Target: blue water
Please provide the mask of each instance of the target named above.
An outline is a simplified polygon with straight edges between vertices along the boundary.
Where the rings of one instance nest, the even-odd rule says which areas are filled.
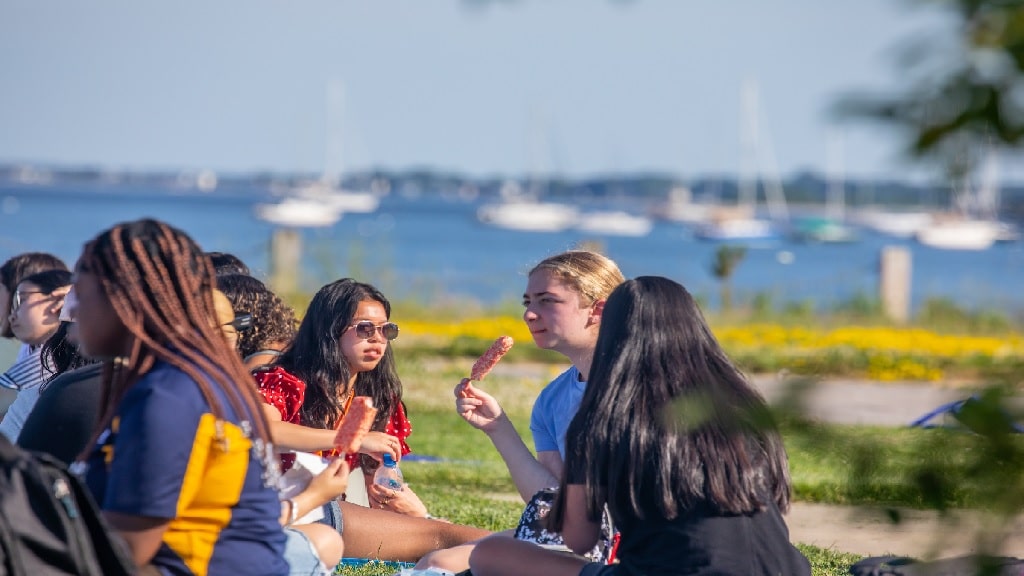
[[[332,279],[350,275],[376,284],[392,297],[415,297],[425,301],[469,297],[485,304],[518,299],[525,284],[525,273],[535,261],[588,240],[597,240],[628,276],[659,274],[674,278],[713,303],[718,289],[709,269],[717,245],[695,240],[684,226],[661,221],[646,238],[596,237],[571,231],[556,233],[527,233],[493,228],[478,222],[474,216],[481,201],[461,201],[427,193],[412,199],[393,194],[383,199],[379,210],[372,214],[347,214],[331,228],[305,230],[301,285],[310,290]],[[85,241],[116,222],[148,216],[163,219],[189,232],[205,249],[233,252],[247,262],[257,276],[266,277],[269,241],[274,227],[255,218],[251,207],[270,196],[260,188],[220,188],[212,194],[172,194],[170,190],[131,185],[77,185],[31,186],[0,183],[0,261],[25,250],[49,251],[73,263]],[[1001,244],[982,252],[941,251],[865,232],[861,242],[844,245],[809,245],[779,241],[751,246],[733,278],[734,292],[740,299],[765,291],[775,303],[810,300],[825,306],[861,293],[872,296],[876,293],[880,249],[887,245],[905,245],[911,250],[913,261],[912,296],[915,307],[928,297],[946,297],[964,306],[1016,310],[1024,309],[1024,243]],[[779,262],[781,251],[793,253],[790,265]]]

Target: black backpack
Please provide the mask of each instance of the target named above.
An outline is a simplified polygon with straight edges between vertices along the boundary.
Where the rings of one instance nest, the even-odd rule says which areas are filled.
[[[134,574],[135,570],[126,546],[121,540],[112,537],[93,500],[77,478],[69,472],[63,463],[46,454],[25,451],[11,444],[4,436],[0,434],[0,576],[74,575],[79,576],[120,576]]]

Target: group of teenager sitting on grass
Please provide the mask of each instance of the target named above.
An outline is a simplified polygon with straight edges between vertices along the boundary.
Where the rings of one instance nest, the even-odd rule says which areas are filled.
[[[537,346],[562,353],[572,365],[546,386],[534,405],[530,426],[536,449],[531,453],[494,396],[467,379],[454,385],[454,409],[469,425],[484,432],[502,456],[535,524],[499,534],[434,518],[413,490],[383,488],[371,480],[385,454],[397,460],[410,451],[406,439],[412,431],[391,343],[400,334],[386,297],[371,285],[351,279],[333,281],[317,291],[297,328],[294,312],[234,257],[204,251],[183,232],[160,221],[146,219],[115,225],[86,243],[71,272],[53,256],[35,253],[16,256],[0,267],[0,333],[24,343],[16,362],[0,379],[11,405],[0,424],[0,432],[23,447],[52,454],[68,463],[86,484],[114,534],[124,541],[140,574],[314,575],[327,573],[345,556],[417,563],[414,573],[617,575],[673,574],[810,575],[808,561],[790,544],[783,516],[791,498],[788,465],[780,435],[765,418],[764,401],[721,350],[691,295],[677,282],[652,275],[626,280],[613,261],[593,251],[572,250],[543,259],[528,273],[523,318]],[[379,413],[356,454],[339,453],[335,432],[355,396],[371,397]],[[282,474],[294,465],[296,452],[318,453],[328,464],[300,492],[281,499]]]

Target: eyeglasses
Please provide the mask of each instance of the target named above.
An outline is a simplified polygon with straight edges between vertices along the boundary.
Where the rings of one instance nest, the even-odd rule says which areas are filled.
[[[252,327],[253,319],[252,314],[246,313],[238,313],[231,322],[224,324],[224,326],[232,326],[239,332],[246,331]]]
[[[369,339],[373,337],[378,330],[379,330],[383,337],[390,341],[396,339],[399,334],[399,329],[398,325],[392,322],[388,322],[378,326],[367,320],[364,320],[351,325],[350,327],[354,327],[356,335],[360,338],[365,339]]]
[[[16,290],[12,298],[11,313],[17,312],[20,308],[22,304],[22,294],[48,294],[47,292],[41,291]]]

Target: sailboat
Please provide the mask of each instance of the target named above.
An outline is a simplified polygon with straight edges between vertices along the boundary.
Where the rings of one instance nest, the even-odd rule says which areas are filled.
[[[893,212],[871,207],[860,211],[855,216],[855,221],[860,225],[886,235],[898,238],[912,238],[920,231],[931,225],[934,219],[931,212],[915,210]]]
[[[550,154],[547,138],[539,126],[544,122],[539,122],[533,127],[530,145],[531,151],[531,172],[527,191],[516,180],[505,180],[499,191],[500,201],[483,205],[477,211],[477,220],[483,223],[506,229],[530,232],[559,232],[568,229],[577,223],[579,212],[575,206],[555,202],[541,201],[548,176],[540,165]]]
[[[255,206],[254,211],[257,217],[262,220],[279,226],[296,227],[326,227],[335,224],[343,215],[342,211],[333,209],[318,201],[299,198],[286,198],[276,203],[262,203]]]
[[[709,219],[714,206],[710,204],[693,201],[693,194],[689,187],[682,185],[676,185],[669,191],[667,199],[663,202],[656,204],[651,211],[651,215],[658,218],[690,225],[696,225]]]
[[[775,172],[775,160],[770,145],[765,144],[771,140],[767,135],[762,143],[759,132],[760,107],[757,83],[748,82],[744,85],[742,96],[743,123],[741,133],[741,141],[743,148],[738,204],[734,207],[722,207],[713,211],[707,220],[697,227],[694,236],[700,239],[722,241],[760,240],[776,238],[780,235],[775,223],[788,219],[788,210],[786,206],[780,178]],[[768,208],[771,220],[758,218],[756,212],[758,176],[766,164],[769,168],[769,176],[765,181],[765,190]]]
[[[327,87],[326,106],[327,114],[326,123],[328,134],[325,156],[325,168],[319,179],[284,185],[272,185],[271,191],[284,198],[276,203],[262,204],[255,207],[255,213],[260,219],[280,225],[300,227],[329,226],[336,222],[346,213],[371,213],[378,209],[380,200],[378,195],[372,191],[356,191],[344,189],[342,183],[340,128],[341,121],[340,112],[343,107],[343,88],[339,82],[330,82]]]
[[[801,241],[823,243],[843,243],[852,242],[858,239],[857,232],[845,223],[845,191],[843,186],[842,143],[837,134],[828,137],[826,145],[828,180],[826,194],[825,215],[804,217],[796,219],[792,228],[793,237]]]
[[[973,191],[968,176],[964,177],[961,190],[955,193],[959,210],[946,214],[937,215],[931,224],[917,231],[916,238],[923,245],[946,250],[985,250],[992,246],[1004,232],[1005,226],[996,219],[999,192],[998,187],[998,168],[994,153],[988,153],[985,159],[983,169],[982,182],[977,190]],[[972,216],[970,212],[976,212],[980,216]]]
[[[653,222],[649,217],[633,214],[620,210],[611,210],[607,211],[585,212],[579,215],[575,226],[576,230],[590,234],[633,237],[642,237],[648,235],[653,228]]]
[[[577,221],[578,211],[573,205],[539,201],[536,193],[527,195],[516,181],[510,180],[503,183],[500,193],[501,202],[482,205],[477,212],[477,218],[480,222],[506,229],[534,232],[559,232],[569,228]]]

